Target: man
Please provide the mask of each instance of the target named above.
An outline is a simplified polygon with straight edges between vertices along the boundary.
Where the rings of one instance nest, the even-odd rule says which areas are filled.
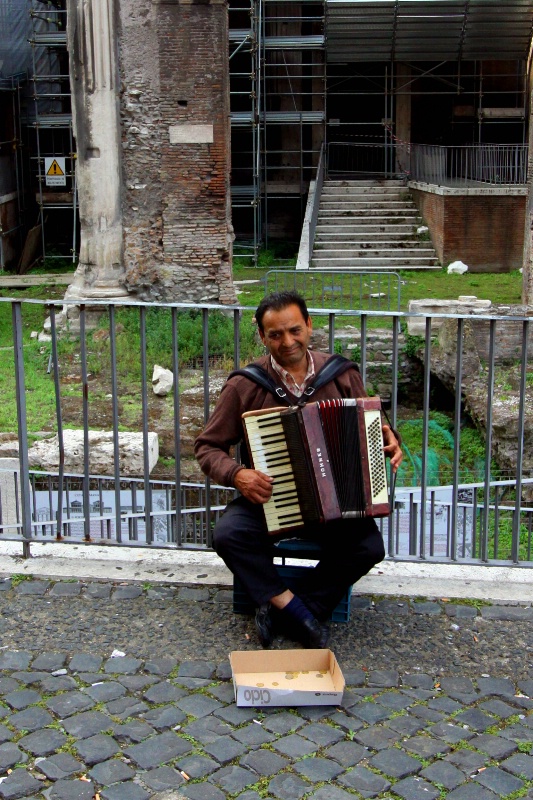
[[[230,448],[244,439],[242,413],[281,405],[279,398],[241,373],[229,377],[205,429],[195,440],[195,453],[203,471],[219,484],[236,488],[241,496],[229,504],[214,530],[214,548],[232,572],[238,576],[257,606],[256,627],[262,645],[267,647],[272,641],[275,624],[289,624],[298,640],[311,647],[322,648],[326,646],[329,632],[325,622],[348,588],[385,557],[383,541],[373,518],[343,519],[321,525],[311,525],[280,535],[268,535],[262,506],[271,496],[273,479],[264,473],[237,462],[230,455]],[[329,354],[309,351],[312,324],[304,299],[295,292],[279,292],[264,298],[255,314],[261,340],[269,353],[257,362],[296,405],[326,362],[332,358]],[[292,536],[319,541],[323,555],[315,568],[308,570],[296,596],[282,581],[273,563],[275,541]],[[359,371],[351,367],[315,391],[312,396],[313,401],[366,396]],[[384,450],[395,472],[401,463],[402,455],[398,440],[388,425],[383,425]]]

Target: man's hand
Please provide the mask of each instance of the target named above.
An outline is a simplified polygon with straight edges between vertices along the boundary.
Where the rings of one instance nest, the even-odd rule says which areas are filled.
[[[403,454],[398,441],[389,425],[383,425],[382,428],[385,445],[384,448],[385,455],[391,459],[391,466],[395,474],[403,459]]]
[[[257,470],[244,468],[238,471],[234,479],[235,486],[242,495],[253,503],[261,504],[265,503],[271,498],[273,478]]]

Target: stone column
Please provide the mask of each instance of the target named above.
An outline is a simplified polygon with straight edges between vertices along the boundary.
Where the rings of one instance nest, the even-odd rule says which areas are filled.
[[[67,0],[67,29],[73,111],[73,126],[77,144],[77,179],[81,228],[80,257],[73,284],[67,290],[65,299],[111,299],[128,295],[123,283],[124,272],[123,261],[121,194],[119,97],[114,0]]]
[[[409,172],[410,167],[409,158],[409,146],[411,142],[411,94],[410,87],[411,69],[408,64],[398,63],[396,66],[396,88],[399,92],[395,99],[396,121],[395,131],[397,139],[397,161],[399,169],[404,172]]]

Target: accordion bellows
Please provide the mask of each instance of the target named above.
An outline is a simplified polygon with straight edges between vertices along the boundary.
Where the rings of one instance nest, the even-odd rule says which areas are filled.
[[[246,412],[243,419],[247,443],[253,468],[266,473],[274,479],[272,497],[264,506],[268,532],[272,534],[300,527],[308,523],[330,522],[337,519],[387,516],[390,512],[383,443],[380,398],[374,397],[313,402],[300,407],[285,407]]]

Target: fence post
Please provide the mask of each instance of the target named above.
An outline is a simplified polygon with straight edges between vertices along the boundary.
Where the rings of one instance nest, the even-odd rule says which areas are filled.
[[[28,559],[31,555],[30,549],[31,531],[31,510],[29,484],[29,469],[26,402],[23,345],[22,320],[21,302],[13,302],[12,308],[13,335],[15,368],[17,415],[19,452],[21,510],[23,545],[23,557]]]

